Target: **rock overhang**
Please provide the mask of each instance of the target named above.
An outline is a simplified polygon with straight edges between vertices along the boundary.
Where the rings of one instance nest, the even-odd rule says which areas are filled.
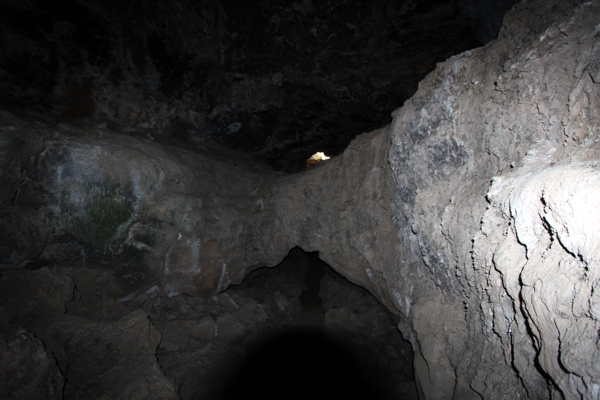
[[[132,4],[64,1],[60,5],[39,1],[18,5],[2,2],[3,43],[5,51],[0,63],[3,70],[1,103],[5,105],[37,106],[58,116],[85,117],[108,120],[120,132],[160,137],[163,141],[188,147],[208,138],[234,150],[243,151],[279,170],[298,171],[303,167],[303,161],[316,151],[339,154],[357,134],[380,128],[391,122],[389,113],[410,97],[417,88],[417,82],[448,56],[478,46],[500,28],[500,19],[514,1],[507,0],[486,8],[474,1],[442,1],[374,2],[242,2],[232,1],[202,2],[183,1],[176,3],[157,0]],[[486,35],[472,33],[482,31],[482,26],[488,26]]]

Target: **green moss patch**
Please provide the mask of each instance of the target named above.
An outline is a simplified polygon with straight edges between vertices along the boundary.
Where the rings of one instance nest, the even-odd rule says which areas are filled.
[[[112,189],[100,188],[96,187],[89,191],[91,195],[86,199],[84,210],[79,210],[72,220],[73,234],[77,237],[100,250],[111,253],[115,252],[118,249],[119,243],[123,238],[129,225],[132,223],[134,214],[134,204],[130,199],[122,195],[118,189]]]

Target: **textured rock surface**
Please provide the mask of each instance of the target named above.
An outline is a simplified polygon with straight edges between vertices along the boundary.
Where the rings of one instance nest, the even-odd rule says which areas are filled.
[[[110,312],[97,313],[92,319],[68,315],[71,303],[77,302],[73,281],[61,272],[44,268],[38,270],[5,270],[0,280],[0,286],[2,295],[0,313],[3,317],[0,333],[3,349],[0,359],[0,363],[3,367],[0,382],[0,392],[4,397],[14,399],[46,398],[55,399],[113,398],[118,399],[178,399],[174,385],[164,375],[157,361],[156,352],[161,336],[142,310],[130,311],[119,320],[108,322]],[[108,302],[105,307],[110,310],[111,306]]]
[[[291,242],[308,251],[319,250],[320,258],[350,281],[366,288],[391,309],[394,309],[385,279],[381,274],[381,265],[392,265],[397,258],[395,244],[397,240],[393,233],[393,223],[390,207],[391,199],[389,195],[392,183],[390,170],[386,167],[389,145],[389,128],[382,131],[361,135],[354,140],[342,155],[319,164],[308,172],[283,178],[276,183],[274,190],[276,213],[282,222],[284,232]]]
[[[28,331],[21,328],[16,330],[9,336],[6,348],[2,357],[4,380],[0,393],[3,398],[16,399],[38,398],[51,399],[62,399],[63,389],[66,380],[58,368],[56,360],[40,340]]]
[[[73,297],[74,285],[71,279],[54,271],[43,268],[37,271],[23,270],[8,270],[3,272],[0,278],[0,314],[4,317],[0,325],[4,328],[16,321],[26,321],[52,314],[62,314],[66,312],[66,305]]]
[[[450,59],[424,80],[415,96],[395,113],[390,161],[396,182],[395,209],[402,256],[394,272],[401,296],[394,297],[395,303],[411,321],[411,340],[416,351],[415,366],[424,394],[429,398],[516,398],[597,398],[597,344],[594,288],[598,281],[592,247],[597,246],[597,199],[592,193],[596,191],[598,147],[597,85],[595,75],[598,53],[597,19],[600,14],[599,3],[523,2],[507,16],[499,39],[480,49]]]
[[[147,311],[152,321],[162,331],[163,337],[157,356],[166,376],[173,377],[179,388],[179,393],[183,399],[206,398],[221,398],[218,392],[242,389],[244,385],[234,379],[230,384],[228,379],[247,363],[252,363],[253,354],[262,346],[269,346],[281,333],[299,330],[310,334],[305,338],[321,337],[349,351],[361,364],[353,371],[370,382],[377,382],[381,396],[417,396],[411,366],[412,353],[408,342],[404,341],[395,327],[394,319],[370,294],[331,271],[323,278],[318,295],[325,300],[322,307],[308,309],[302,308],[300,299],[306,287],[305,282],[309,260],[304,252],[296,248],[274,269],[261,269],[251,273],[241,285],[232,287],[210,300],[178,295],[167,299],[158,289],[134,299],[130,307],[141,306],[144,310],[165,309],[170,311],[161,315]],[[300,373],[294,379],[315,390],[318,386],[307,379],[321,370],[309,368],[319,360],[308,361],[306,357],[295,361],[279,355],[283,364],[276,367],[282,379],[288,379],[292,372]],[[344,303],[343,312],[353,321],[361,321],[367,324],[333,325],[326,322],[326,311],[341,310],[340,302]],[[264,371],[254,371],[262,376],[262,386],[266,387],[273,378]],[[205,328],[202,335],[197,335],[199,324]],[[288,387],[281,395],[292,392]]]
[[[160,334],[150,322],[144,312],[140,310],[129,314],[115,322],[100,322],[67,315],[55,315],[50,321],[41,319],[32,324],[30,328],[39,337],[57,354],[62,354],[67,363],[64,367],[66,382],[64,393],[64,398],[98,398],[105,397],[119,399],[177,399],[177,394],[172,384],[164,375],[157,361],[155,353],[160,340]]]
[[[1,223],[5,233],[4,264],[15,266],[31,263],[53,265],[66,270],[77,285],[97,286],[101,282],[103,292],[119,297],[133,296],[158,282],[164,290],[207,296],[225,289],[230,282],[239,283],[248,272],[261,265],[275,266],[295,244],[309,251],[322,248],[321,258],[352,281],[369,289],[389,307],[393,309],[385,282],[375,266],[391,264],[395,261],[393,227],[389,206],[390,170],[385,168],[389,130],[362,135],[353,142],[344,154],[315,167],[306,173],[289,176],[271,172],[237,154],[232,155],[215,148],[206,148],[201,152],[160,145],[148,139],[134,138],[96,126],[92,135],[74,125],[60,124],[53,129],[38,122],[28,122],[4,112],[2,126],[4,151],[12,156],[3,160],[6,186],[15,188],[1,200],[7,207]],[[23,136],[41,144],[42,152],[29,155]],[[388,249],[384,252],[374,250],[375,243]],[[363,232],[357,236],[352,233],[357,229]],[[349,192],[350,187],[361,190]]]
[[[389,113],[413,94],[419,81],[441,61],[451,55],[479,45],[469,25],[483,17],[494,20],[491,30],[479,38],[494,39],[506,8],[495,6],[495,1],[462,1],[459,8],[450,0],[434,1],[414,0],[398,2],[377,1],[366,3],[354,0],[334,1],[288,1],[182,0],[177,2],[157,0],[129,4],[91,0],[54,3],[38,0],[23,2],[0,1],[0,23],[2,27],[0,65],[0,103],[31,106],[53,111],[56,116],[89,116],[106,119],[118,131],[145,136],[148,132],[160,140],[191,145],[209,138],[232,148],[246,151],[280,169],[297,170],[305,159],[318,150],[339,154],[355,135],[389,124]]]
[[[253,349],[274,341],[279,333],[302,329],[300,336],[313,355],[321,352],[321,340],[338,347],[357,363],[353,368],[323,354],[318,358],[304,354],[302,359],[281,358],[287,369],[276,366],[282,378],[301,383],[305,388],[324,389],[305,380],[311,377],[327,381],[332,374],[355,386],[357,378],[376,385],[382,398],[401,395],[407,398],[417,398],[411,366],[412,353],[410,345],[397,330],[394,317],[366,291],[352,284],[329,269],[316,293],[324,300],[324,307],[307,310],[301,306],[309,262],[308,255],[296,247],[277,268],[259,270],[249,275],[242,285],[234,286],[212,298],[201,298],[161,291],[156,285],[120,307],[123,317],[115,319],[113,302],[105,300],[90,308],[83,300],[96,294],[74,285],[61,268],[33,270],[6,270],[0,281],[3,297],[0,304],[7,304],[2,310],[7,322],[0,330],[0,339],[4,350],[0,355],[0,392],[4,398],[103,398],[222,399],[224,389],[240,388],[240,382],[226,383],[242,363],[251,362]],[[314,366],[319,360],[339,369],[324,375]],[[29,305],[22,304],[28,293],[33,295]],[[255,371],[269,381],[273,379],[263,371]],[[331,313],[348,319],[331,318]],[[88,316],[81,318],[82,310],[88,311]],[[286,351],[295,351],[291,344]],[[313,256],[312,262],[322,262]]]
[[[278,312],[283,318],[300,306],[283,290],[268,296],[268,310],[253,301],[230,295],[217,297],[218,312],[209,319],[184,299],[184,295],[213,296],[261,265],[276,265],[293,246],[320,253],[321,258],[351,281],[365,287],[398,318],[398,327],[414,349],[414,374],[420,397],[428,399],[514,398],[597,399],[600,382],[598,276],[599,83],[599,2],[529,0],[517,5],[506,17],[498,41],[448,59],[422,81],[415,95],[394,113],[391,126],[357,137],[342,154],[294,176],[272,173],[229,153],[206,146],[187,149],[159,145],[151,139],[122,134],[90,120],[58,124],[50,120],[2,113],[2,221],[2,263],[7,266],[51,267],[68,276],[84,292],[96,278],[105,294],[135,301],[155,295],[142,309],[155,316],[166,339],[159,352],[179,353],[191,343],[199,343],[216,333],[218,340],[234,345]],[[343,307],[329,314],[329,325],[355,326]],[[180,354],[188,362],[208,351],[201,345],[195,353]],[[248,320],[231,317],[247,307]],[[74,295],[81,314],[90,308]]]
[[[271,233],[281,223],[274,215],[263,182],[278,176],[236,154],[231,155],[214,148],[204,148],[201,153],[174,147],[166,147],[147,139],[136,138],[110,131],[103,125],[81,129],[74,125],[59,124],[53,128],[20,120],[8,113],[2,113],[2,151],[9,156],[2,159],[3,188],[13,188],[3,193],[2,203],[5,207],[2,222],[4,237],[2,248],[3,264],[18,265],[26,259],[67,269],[77,285],[97,287],[101,282],[103,291],[117,297],[132,295],[160,281],[163,287],[194,295],[210,295],[227,287],[231,281],[241,282],[249,267],[278,264],[291,247],[284,238]],[[37,144],[36,153],[31,153],[30,141]]]

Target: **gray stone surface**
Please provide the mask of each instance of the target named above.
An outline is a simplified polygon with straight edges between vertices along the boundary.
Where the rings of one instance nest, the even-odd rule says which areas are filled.
[[[324,299],[345,299],[343,310],[348,318],[336,326],[326,323],[329,308],[303,309],[300,303],[309,260],[316,261],[296,247],[277,268],[263,268],[251,273],[241,285],[233,286],[218,296],[208,299],[186,297],[186,304],[195,309],[201,317],[186,320],[183,314],[167,322],[165,316],[152,320],[162,333],[162,341],[158,351],[158,359],[166,375],[173,378],[179,387],[179,393],[183,399],[213,398],[224,389],[223,385],[241,364],[246,362],[254,349],[272,340],[281,332],[307,331],[319,332],[351,351],[360,362],[361,366],[358,370],[363,376],[374,377],[382,393],[392,396],[401,394],[411,398],[416,398],[411,358],[412,351],[409,343],[403,340],[390,313],[365,290],[354,285],[332,271],[323,280],[319,294]],[[200,336],[193,333],[199,325],[208,327],[208,335]],[[145,301],[157,303],[162,302],[160,292],[155,292],[153,298]],[[174,339],[169,340],[173,335],[175,339],[185,338],[187,344],[173,345]],[[347,320],[360,321],[349,327]],[[172,334],[175,325],[178,335]],[[326,282],[337,282],[331,286]],[[323,304],[333,304],[329,300]]]
[[[230,282],[241,282],[248,268],[263,264],[276,265],[291,247],[282,235],[274,235],[279,222],[269,205],[272,200],[263,182],[273,180],[277,175],[239,155],[213,148],[205,148],[202,153],[162,146],[150,140],[131,137],[96,126],[94,133],[71,125],[60,125],[53,129],[31,124],[5,112],[0,116],[4,151],[15,155],[24,166],[23,177],[6,176],[2,184],[20,188],[16,195],[1,199],[7,206],[2,218],[3,242],[8,250],[2,254],[4,266],[18,266],[33,260],[44,265],[56,265],[65,271],[81,289],[101,286],[106,293],[118,298],[132,297],[158,283],[166,290],[178,291],[193,295],[213,295],[226,288]],[[21,140],[20,136],[36,138],[44,143],[44,151],[32,157],[25,155],[28,142]],[[0,162],[9,169],[12,158],[3,158]],[[21,187],[19,179],[26,183]]]
[[[73,299],[74,286],[73,282],[69,277],[46,268],[42,268],[38,270],[11,270],[3,271],[0,277],[0,309],[3,309],[7,319],[4,323],[15,323],[15,321],[27,321],[32,319],[54,314],[62,314],[66,312],[67,303]]]
[[[90,119],[58,124],[43,119],[0,113],[1,160],[2,206],[0,257],[4,267],[50,267],[70,278],[83,296],[97,284],[103,292],[150,316],[159,330],[180,328],[190,340],[185,348],[160,349],[158,358],[206,369],[229,353],[233,364],[244,357],[243,345],[228,353],[229,345],[246,343],[237,336],[258,333],[275,320],[293,324],[302,285],[287,284],[259,297],[242,287],[222,298],[213,297],[260,266],[276,266],[293,246],[316,252],[336,271],[368,290],[396,316],[399,329],[414,349],[413,369],[421,399],[531,398],[597,399],[600,376],[597,337],[599,322],[597,257],[598,235],[599,83],[599,2],[529,0],[513,7],[496,41],[448,59],[422,81],[415,95],[394,112],[392,125],[354,138],[344,153],[299,174],[287,175],[267,171],[236,154],[210,147],[189,149],[160,145],[149,138],[128,136]],[[376,323],[344,304],[348,299],[322,299],[329,306],[323,324],[347,329]],[[194,336],[188,321],[211,316],[217,338],[209,344],[210,333]],[[172,374],[177,384],[186,387],[186,396],[197,392],[191,376]],[[67,352],[46,341],[62,370]],[[381,353],[393,359],[394,352],[384,347]],[[206,373],[200,386],[216,377]]]
[[[563,2],[543,3],[529,2],[520,4],[507,16],[498,40],[482,48],[451,58],[423,81],[417,94],[394,116],[390,162],[396,180],[394,208],[400,240],[400,261],[386,274],[387,280],[397,282],[395,304],[411,321],[407,332],[416,351],[415,368],[426,398],[465,398],[476,394],[485,398],[563,398],[594,398],[596,343],[583,333],[598,323],[590,308],[595,283],[593,258],[585,260],[586,249],[598,228],[585,228],[586,221],[595,221],[596,210],[579,217],[579,210],[595,209],[594,190],[598,119],[594,104],[598,89],[592,78],[598,40],[593,31],[600,11],[597,2],[578,4]],[[587,357],[578,359],[586,373],[559,360],[570,357],[575,341],[563,326],[580,328],[576,348],[588,348]],[[586,270],[586,288],[567,283],[581,280]],[[567,224],[570,237],[562,244]],[[565,267],[579,261],[581,268]]]
[[[178,399],[177,393],[171,382],[164,375],[158,363],[155,355],[161,336],[143,311],[137,310],[114,322],[100,322],[67,315],[58,315],[51,318],[35,321],[28,327],[56,354],[63,354],[66,365],[60,367],[65,371],[66,381],[64,398],[98,398],[105,397],[119,399]]]
[[[53,3],[37,0],[22,2],[3,0],[0,4],[1,43],[3,51],[0,61],[0,103],[46,110],[59,117],[91,117],[105,121],[117,131],[190,147],[213,139],[229,147],[246,151],[280,169],[298,170],[309,156],[319,150],[339,154],[355,135],[389,124],[391,110],[399,106],[415,92],[418,82],[440,62],[450,55],[479,45],[478,40],[491,40],[498,33],[502,16],[508,8],[497,5],[497,0],[453,1],[412,0],[401,2],[344,0],[335,2],[307,1],[283,2],[272,0],[258,2],[153,0],[142,3],[101,2],[90,0]],[[472,25],[478,33],[485,26],[484,35],[474,35]]]

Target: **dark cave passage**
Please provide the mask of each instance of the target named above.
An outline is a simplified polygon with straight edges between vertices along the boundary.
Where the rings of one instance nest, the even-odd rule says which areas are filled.
[[[302,309],[304,311],[309,311],[318,308],[322,305],[322,300],[319,296],[320,286],[320,282],[324,275],[325,267],[324,263],[319,258],[317,253],[307,253],[308,266],[305,283],[307,287],[303,292],[300,298]]]
[[[275,334],[249,351],[248,355],[220,396],[218,400],[230,400],[242,398],[263,399],[370,399],[377,400],[391,397],[363,370],[361,361],[352,349],[333,337],[320,331],[296,329]]]
[[[248,275],[242,284],[231,287],[220,295],[238,303],[256,301],[268,318],[258,325],[255,333],[242,339],[236,344],[238,357],[231,359],[225,369],[231,377],[216,398],[227,399],[248,396],[255,398],[371,398],[375,399],[400,398],[416,398],[412,367],[412,350],[396,328],[397,320],[368,291],[347,281],[319,258],[318,252],[307,253],[296,247],[277,267],[261,268]],[[240,321],[246,317],[238,315]]]

